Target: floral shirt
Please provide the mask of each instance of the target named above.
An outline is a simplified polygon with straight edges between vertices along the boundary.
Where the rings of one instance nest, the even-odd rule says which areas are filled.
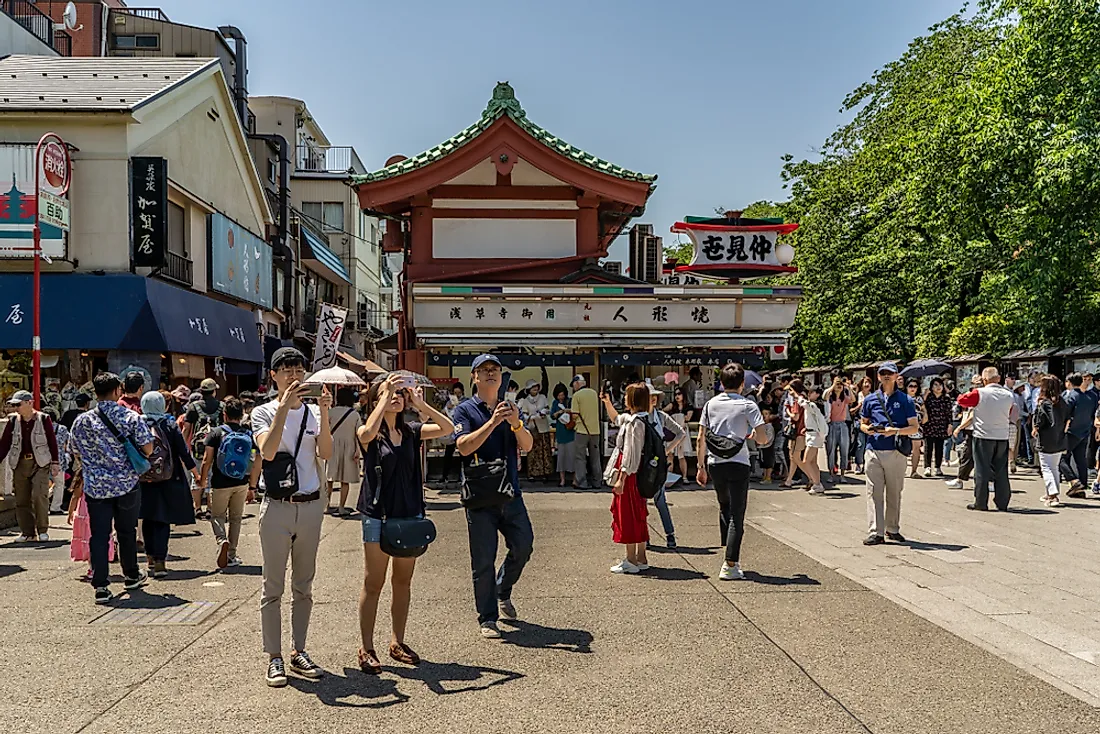
[[[60,464],[62,472],[67,472],[71,464],[70,432],[62,423],[55,423],[54,426]]]
[[[138,475],[134,470],[121,443],[99,417],[99,411],[103,412],[114,425],[122,436],[132,438],[135,444],[140,447],[152,442],[154,437],[148,425],[134,412],[111,401],[99,401],[97,408],[82,413],[73,424],[70,441],[74,451],[79,453],[83,465],[85,494],[92,499],[108,499],[122,496],[138,488]]]

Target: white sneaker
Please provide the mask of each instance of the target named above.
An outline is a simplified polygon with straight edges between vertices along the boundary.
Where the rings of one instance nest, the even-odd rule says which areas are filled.
[[[1044,498],[1044,504],[1050,507],[1056,508],[1062,506],[1062,505],[1058,498],[1056,497],[1050,499]]]
[[[826,491],[822,484],[818,483],[813,485],[809,490],[809,493],[815,495],[824,495]]]
[[[640,570],[636,565],[624,559],[620,563],[610,567],[610,572],[618,574],[637,574]]]
[[[46,533],[40,533],[37,538],[38,542],[48,542],[49,540],[49,535]]]
[[[744,579],[744,574],[739,563],[736,563],[731,566],[727,563],[723,563],[723,565],[719,577],[720,580],[725,581],[740,580]]]
[[[32,536],[22,535],[18,537],[16,542],[32,542],[35,538]]]
[[[956,478],[945,482],[946,486],[951,489],[963,489],[963,482]]]
[[[925,468],[923,476],[926,478],[932,478],[933,476],[933,471],[931,467],[926,467],[928,468]]]
[[[480,631],[481,637],[485,639],[496,639],[502,637],[496,623],[492,622],[488,622],[480,626]]]
[[[644,571],[649,570],[650,566],[650,565],[643,563],[641,564],[636,564],[636,567],[640,573]]]

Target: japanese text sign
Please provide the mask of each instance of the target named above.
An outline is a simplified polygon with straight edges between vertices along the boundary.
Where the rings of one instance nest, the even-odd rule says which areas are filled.
[[[133,266],[159,268],[165,265],[168,242],[168,185],[167,160],[159,157],[132,157],[131,162],[131,228]]]
[[[323,303],[318,306],[319,310],[312,371],[329,368],[336,365],[337,353],[348,310],[343,308]]]
[[[218,212],[209,216],[211,289],[216,291],[268,309],[273,307],[272,282],[273,278],[271,246],[256,235]]]

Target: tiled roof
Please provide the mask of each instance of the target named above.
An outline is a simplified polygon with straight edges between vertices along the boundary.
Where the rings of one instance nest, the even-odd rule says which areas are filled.
[[[196,58],[120,58],[56,57],[21,55],[10,55],[0,58],[0,111],[37,110],[91,110],[114,111],[134,110],[170,88],[218,63],[218,59]]]
[[[621,179],[646,183],[653,185],[658,176],[638,173],[612,164],[571,145],[531,122],[515,97],[513,88],[506,82],[501,82],[496,85],[491,99],[479,120],[454,136],[427,151],[374,172],[352,177],[352,184],[370,183],[402,175],[432,164],[457,150],[475,139],[501,117],[507,116],[538,141],[555,152],[592,169]]]

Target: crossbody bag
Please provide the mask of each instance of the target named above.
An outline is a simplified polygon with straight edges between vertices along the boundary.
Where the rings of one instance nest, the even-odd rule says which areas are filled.
[[[377,437],[372,442],[367,458],[367,466],[374,466],[375,484],[371,506],[381,509],[381,526],[380,549],[386,554],[392,557],[413,558],[423,555],[429,546],[436,538],[437,531],[433,521],[422,515],[414,517],[388,517],[384,506],[380,506],[382,471],[378,442],[381,438]],[[418,445],[414,453],[419,457],[420,453]],[[402,440],[412,440],[406,435]]]
[[[96,410],[101,420],[115,438],[122,446],[129,462],[134,471],[140,476],[144,474],[150,469],[151,465],[148,459],[129,436],[124,436],[107,416],[101,407]]]
[[[300,486],[296,460],[300,449],[309,418],[309,408],[305,407],[302,421],[295,444],[294,452],[280,451],[270,460],[264,460],[262,466],[262,474],[264,481],[266,495],[272,499],[285,500],[297,493]]]

